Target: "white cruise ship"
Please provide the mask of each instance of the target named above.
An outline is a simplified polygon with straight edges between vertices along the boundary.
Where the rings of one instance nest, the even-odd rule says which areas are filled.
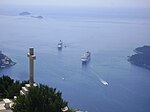
[[[60,50],[63,46],[63,42],[60,40],[57,46]]]
[[[82,55],[81,60],[82,62],[86,62],[90,60],[91,54],[88,50],[87,52],[86,52]]]

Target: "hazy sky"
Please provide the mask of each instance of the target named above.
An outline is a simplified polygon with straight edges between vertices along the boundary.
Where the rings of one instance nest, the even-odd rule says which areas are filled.
[[[0,0],[0,4],[3,5],[17,5],[15,4],[20,5],[43,5],[58,6],[98,6],[102,7],[100,6],[106,7],[104,6],[111,7],[117,7],[115,6],[120,7],[150,7],[150,0]]]

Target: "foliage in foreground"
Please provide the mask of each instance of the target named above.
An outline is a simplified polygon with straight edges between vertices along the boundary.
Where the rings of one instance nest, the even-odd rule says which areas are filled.
[[[14,106],[13,112],[61,112],[61,108],[67,106],[67,102],[65,102],[62,98],[62,93],[60,91],[56,91],[56,89],[51,88],[47,86],[43,85],[40,84],[38,87],[31,87],[29,90],[29,92],[27,96],[22,95],[18,96],[18,97],[14,103],[15,103]]]
[[[20,96],[20,91],[21,87],[25,85],[29,81],[18,82],[20,81],[15,81],[8,76],[4,76],[0,77],[0,99],[7,98],[13,99],[14,96],[17,96],[17,98],[14,102],[13,108],[13,112],[61,112],[61,108],[62,108],[68,105],[62,98],[62,94],[60,91],[56,91],[56,88],[51,88],[45,85],[40,84],[38,87],[33,87],[29,89],[29,92],[27,96],[21,95]],[[71,109],[69,109],[68,112],[76,112],[75,110]]]
[[[8,98],[12,99],[15,95],[19,95],[21,87],[26,83],[28,82],[25,81],[21,83],[19,81],[15,81],[8,76],[4,76],[4,74],[1,78],[0,76],[0,99],[7,98]]]

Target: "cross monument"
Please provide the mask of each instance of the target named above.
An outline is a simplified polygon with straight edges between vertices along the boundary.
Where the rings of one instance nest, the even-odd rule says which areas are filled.
[[[36,58],[36,56],[34,54],[34,48],[29,48],[29,53],[27,55],[29,58],[29,65],[30,73],[29,82],[30,86],[33,86],[34,82],[34,61]]]

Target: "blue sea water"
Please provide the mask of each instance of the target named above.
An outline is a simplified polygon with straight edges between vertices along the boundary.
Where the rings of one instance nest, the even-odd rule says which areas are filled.
[[[6,69],[0,70],[0,77],[4,74],[8,75],[16,80],[28,80],[29,74],[27,53],[29,47],[34,47],[36,56],[37,58],[35,62],[35,82],[46,84],[50,86],[55,87],[63,93],[63,98],[68,101],[71,108],[83,110],[90,112],[150,112],[150,72],[149,70],[132,65],[127,61],[127,56],[134,54],[133,50],[137,47],[145,45],[150,45],[150,17],[148,16],[149,12],[144,11],[139,13],[138,11],[123,11],[123,13],[109,10],[95,9],[81,10],[69,9],[71,10],[66,9],[60,10],[56,8],[52,9],[46,8],[42,10],[29,8],[8,9],[4,7],[0,11],[0,49],[17,63],[15,66]],[[83,53],[88,50],[92,53],[90,62],[86,65],[82,65],[80,58]],[[17,15],[22,11],[28,11],[35,15],[40,15],[44,17],[43,19],[39,19]],[[67,47],[62,49],[62,51],[58,51],[57,44],[61,39]],[[108,86],[102,85],[101,80],[108,81]]]

